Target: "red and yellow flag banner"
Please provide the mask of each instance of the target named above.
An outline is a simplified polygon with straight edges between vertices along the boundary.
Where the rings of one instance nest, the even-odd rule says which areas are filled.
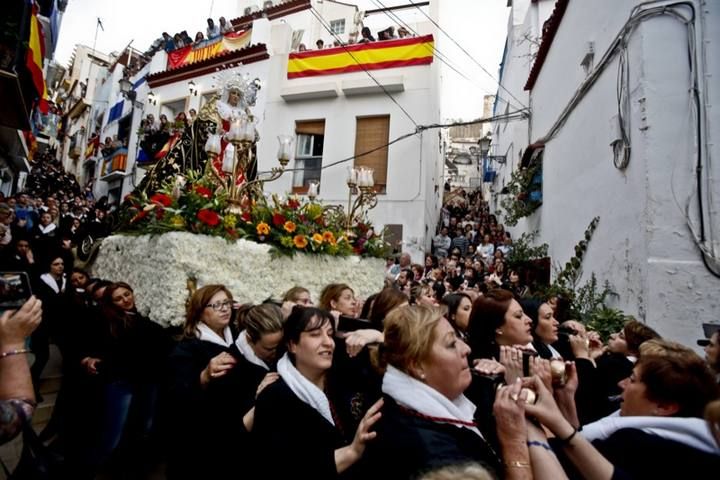
[[[434,44],[432,35],[418,37],[351,45],[320,50],[290,53],[288,63],[288,79],[314,76],[347,73],[365,70],[372,70],[431,64],[433,60]]]
[[[197,62],[211,58],[223,52],[242,49],[249,44],[251,36],[251,29],[238,32],[229,33],[216,39],[195,44],[172,51],[168,53],[168,60],[167,69],[173,69],[178,68],[188,64]]]
[[[38,6],[32,1],[28,45],[26,59],[26,66],[30,72],[35,89],[39,98],[38,106],[41,112],[46,114],[49,110],[47,100],[47,92],[46,85],[43,74],[43,64],[45,49],[44,35],[42,27],[37,17],[38,11]]]

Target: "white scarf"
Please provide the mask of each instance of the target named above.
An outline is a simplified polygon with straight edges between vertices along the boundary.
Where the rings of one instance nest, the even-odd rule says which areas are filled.
[[[39,224],[38,227],[41,233],[43,234],[47,234],[53,231],[57,228],[57,225],[51,222],[51,223],[46,226],[43,226]]]
[[[251,363],[258,366],[263,368],[269,371],[270,367],[263,360],[257,356],[255,352],[252,348],[247,339],[246,330],[243,330],[238,336],[237,340],[235,341],[235,345],[245,358],[247,360]]]
[[[705,420],[697,418],[664,417],[646,416],[633,416],[623,417],[614,414],[584,426],[580,433],[588,440],[592,441],[597,439],[604,440],[620,429],[629,428],[635,429],[686,445],[692,448],[720,456],[720,448],[717,444]]]
[[[330,423],[335,426],[330,407],[329,401],[325,393],[300,373],[292,363],[289,358],[286,352],[278,362],[277,367],[277,372],[290,389],[299,399],[313,408],[325,418]]]
[[[204,322],[200,322],[196,328],[198,339],[216,344],[225,347],[230,347],[233,342],[232,334],[229,326],[225,327],[223,332],[224,338],[221,337],[208,326]]]
[[[64,276],[62,278],[62,286],[60,290],[58,287],[58,283],[49,273],[41,274],[41,280],[46,284],[57,294],[61,293],[65,291],[66,284],[66,280]]]
[[[445,418],[467,422],[474,422],[474,413],[477,407],[462,394],[452,401],[433,388],[389,365],[383,377],[382,392],[390,396],[400,405],[427,416]],[[466,427],[462,425],[451,423],[459,428],[463,427],[467,428],[483,438],[477,427]]]

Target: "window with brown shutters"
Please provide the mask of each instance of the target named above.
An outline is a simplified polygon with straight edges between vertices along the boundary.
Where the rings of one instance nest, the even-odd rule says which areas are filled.
[[[387,176],[388,148],[390,115],[382,115],[384,116],[362,117],[358,117],[356,125],[355,156],[354,164],[357,167],[363,166],[374,169],[374,181],[377,192],[382,193],[386,192]],[[361,155],[366,152],[372,152],[365,155]]]
[[[321,177],[322,158],[324,146],[324,134],[325,120],[297,121],[295,130],[296,136],[296,142],[295,171],[293,177],[293,193],[306,193],[309,187],[311,181],[319,182]]]

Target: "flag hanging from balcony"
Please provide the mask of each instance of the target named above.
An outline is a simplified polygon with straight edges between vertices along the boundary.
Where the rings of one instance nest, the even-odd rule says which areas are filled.
[[[249,45],[252,31],[248,29],[244,31],[229,33],[217,39],[205,41],[175,50],[168,53],[168,61],[167,68],[172,69],[196,62],[211,58],[223,52],[241,49]]]
[[[434,44],[432,35],[418,37],[351,45],[320,50],[290,53],[288,63],[288,79],[304,77],[345,73],[367,70],[371,70],[431,64],[433,60]]]
[[[37,17],[38,11],[38,7],[33,0],[26,0],[31,9],[30,25],[27,51],[26,58],[26,67],[30,72],[35,89],[39,98],[38,107],[42,113],[47,114],[49,110],[47,100],[47,91],[45,81],[43,75],[43,61],[45,53],[45,46],[43,30],[41,25]]]

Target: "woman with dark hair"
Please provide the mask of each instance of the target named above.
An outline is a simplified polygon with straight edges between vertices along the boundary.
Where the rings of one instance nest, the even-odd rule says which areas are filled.
[[[383,323],[386,316],[391,311],[396,308],[408,304],[408,297],[398,290],[393,288],[385,288],[376,297],[368,319],[374,328],[380,331],[383,329]]]
[[[249,449],[248,434],[253,424],[255,395],[266,385],[276,380],[276,374],[269,373],[279,341],[277,333],[281,330],[282,314],[277,307],[269,304],[252,308],[275,309],[269,316],[258,312],[243,317],[247,322],[237,345],[230,322],[233,302],[232,295],[225,286],[215,284],[200,288],[193,294],[188,305],[183,339],[170,356],[170,376],[169,395],[173,433],[171,437],[173,444],[168,465],[168,478],[220,478],[232,469],[235,454]],[[197,462],[197,458],[214,458],[213,462]],[[211,440],[197,443],[198,439]]]
[[[423,277],[428,278],[430,277],[434,269],[438,268],[438,258],[434,255],[428,254],[425,258],[424,274]]]
[[[472,307],[472,301],[469,295],[461,293],[447,295],[442,299],[441,304],[446,306],[448,310],[446,317],[455,330],[462,339],[466,339]]]
[[[468,332],[473,358],[499,358],[499,351],[501,346],[514,346],[527,347],[532,341],[531,319],[524,312],[521,305],[514,299],[512,293],[501,289],[493,289],[476,299],[471,312]]]
[[[170,346],[170,342],[162,327],[143,316],[136,309],[134,291],[127,283],[117,282],[105,287],[102,299],[102,313],[105,323],[99,351],[86,368],[97,373],[103,385],[103,392],[101,428],[102,435],[95,460],[102,463],[107,460],[123,438],[134,439],[129,445],[139,449],[143,447],[153,427],[158,389]]]
[[[357,427],[353,428],[352,414],[345,402],[337,402],[338,394],[331,373],[335,348],[333,319],[330,314],[320,309],[295,307],[284,325],[284,340],[287,351],[277,364],[280,379],[261,392],[256,403],[254,433],[258,453],[263,459],[257,463],[263,465],[264,478],[290,478],[300,472],[312,472],[313,478],[322,479],[344,478],[349,473],[350,467],[362,457],[367,442],[376,436],[370,430],[379,417],[380,401],[368,409]],[[278,451],[282,456],[282,461],[278,461]]]
[[[547,302],[542,302],[536,299],[524,299],[519,302],[524,312],[531,320],[532,332],[533,340],[532,345],[542,359],[562,358],[559,352],[551,345],[558,341],[558,321],[554,318],[553,309]]]

